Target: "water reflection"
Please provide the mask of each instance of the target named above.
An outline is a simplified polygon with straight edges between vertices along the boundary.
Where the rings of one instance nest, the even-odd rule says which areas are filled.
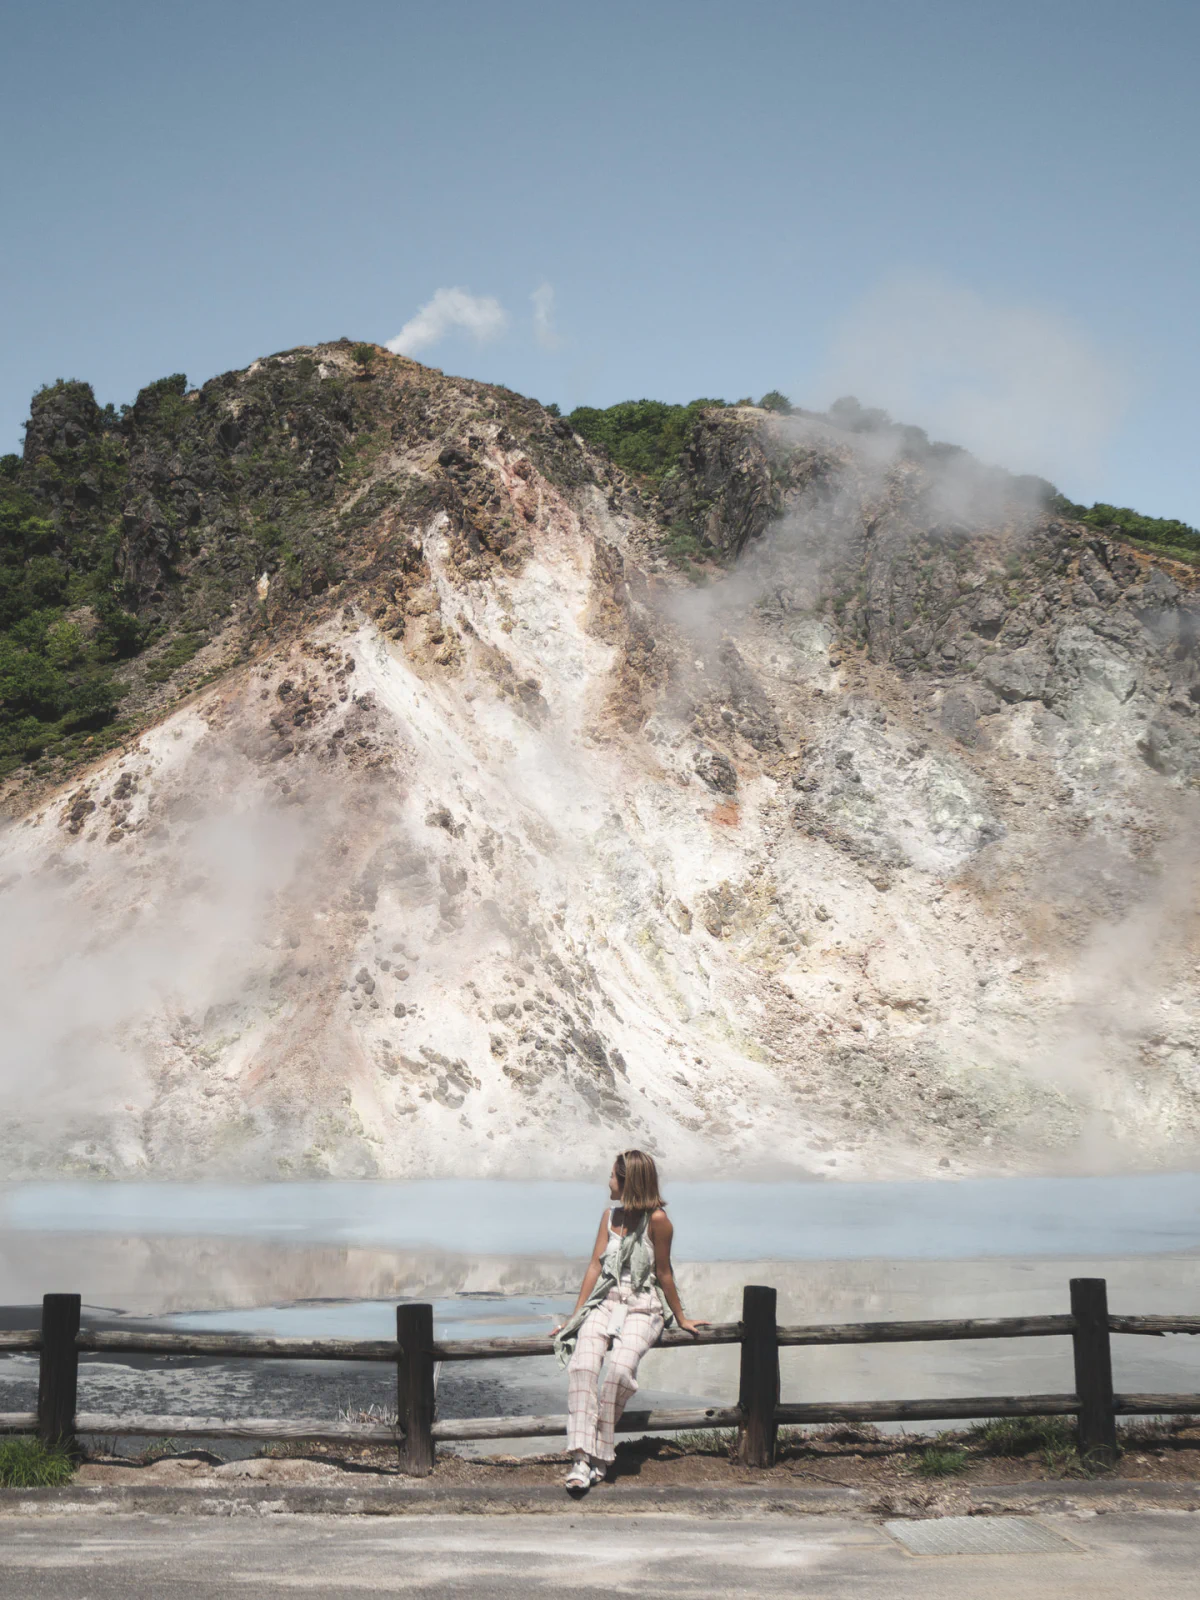
[[[266,1333],[390,1337],[397,1299],[432,1299],[439,1336],[466,1337],[545,1332],[572,1302],[602,1199],[591,1184],[228,1185],[28,1185],[4,1192],[0,1238],[0,1301],[32,1307],[47,1290],[75,1290],[89,1306],[174,1327],[241,1329]],[[776,1286],[782,1323],[1066,1313],[1070,1276],[1105,1276],[1114,1312],[1200,1312],[1200,1175],[1175,1174],[1144,1178],[859,1185],[674,1185],[669,1193],[681,1247],[677,1273],[691,1314],[736,1321],[746,1281]],[[781,1367],[784,1398],[840,1400],[1070,1390],[1073,1372],[1067,1339],[785,1349]],[[161,1410],[285,1414],[288,1409],[326,1414],[348,1400],[386,1403],[393,1380],[387,1370],[294,1364],[291,1378],[275,1363],[170,1371],[90,1363],[82,1378],[89,1408]],[[562,1410],[566,1386],[552,1358],[446,1365],[438,1407],[444,1416]],[[735,1348],[651,1352],[642,1369],[642,1395],[652,1405],[731,1400],[738,1388]],[[1200,1392],[1200,1340],[1115,1337],[1114,1366],[1118,1389]],[[33,1362],[0,1361],[0,1409],[37,1379]]]
[[[688,1258],[710,1260],[914,1258],[1159,1253],[1200,1247],[1200,1172],[1108,1177],[976,1179],[935,1182],[825,1183],[678,1183],[668,1186],[672,1215]],[[319,1182],[241,1185],[46,1183],[0,1187],[0,1218],[6,1229],[120,1234],[233,1236],[490,1255],[578,1255],[587,1249],[605,1197],[603,1187],[588,1183],[430,1180],[407,1183]]]

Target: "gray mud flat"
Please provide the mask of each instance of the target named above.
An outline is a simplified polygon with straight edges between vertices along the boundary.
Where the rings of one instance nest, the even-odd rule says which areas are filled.
[[[263,1244],[245,1240],[134,1240],[28,1233],[0,1241],[7,1279],[30,1299],[46,1283],[78,1287],[99,1317],[127,1327],[131,1319],[98,1309],[122,1304],[152,1317],[154,1327],[388,1338],[398,1298],[428,1298],[439,1307],[434,1326],[468,1338],[543,1331],[573,1300],[579,1265],[561,1258],[479,1257]],[[746,1282],[776,1285],[781,1323],[1056,1314],[1068,1311],[1071,1276],[1107,1277],[1110,1308],[1117,1313],[1200,1313],[1200,1256],[1181,1253],[1098,1257],[954,1260],[682,1261],[677,1269],[685,1303],[693,1314],[719,1321],[737,1320]],[[371,1364],[182,1361],[168,1363],[125,1357],[85,1361],[81,1368],[81,1409],[210,1415],[335,1416],[338,1410],[394,1405],[391,1369]],[[790,1401],[1069,1392],[1073,1383],[1070,1340],[1059,1338],[787,1349],[781,1352],[783,1398]],[[445,1417],[556,1413],[565,1409],[565,1376],[552,1357],[445,1364],[439,1377],[439,1413]],[[641,1370],[642,1397],[656,1406],[727,1403],[737,1394],[739,1355],[736,1346],[650,1352]],[[1117,1336],[1112,1342],[1117,1389],[1150,1392],[1200,1393],[1200,1339]],[[36,1359],[0,1358],[0,1410],[23,1410],[36,1396]]]

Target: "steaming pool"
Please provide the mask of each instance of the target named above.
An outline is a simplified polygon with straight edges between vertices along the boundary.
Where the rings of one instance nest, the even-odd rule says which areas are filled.
[[[35,1183],[0,1187],[0,1324],[30,1325],[45,1290],[77,1290],[92,1324],[389,1338],[397,1299],[431,1299],[439,1337],[475,1337],[544,1332],[570,1308],[606,1193],[594,1183],[431,1180],[407,1183],[317,1182],[246,1185]],[[676,1233],[677,1276],[690,1313],[717,1321],[736,1320],[745,1282],[775,1284],[781,1322],[1064,1313],[1070,1276],[1104,1276],[1115,1312],[1200,1312],[1200,1172],[1139,1176],[860,1183],[672,1183],[668,1192]],[[322,1415],[391,1404],[392,1380],[386,1368],[348,1363],[157,1361],[123,1357],[81,1363],[80,1409],[211,1415]],[[1061,1390],[1072,1384],[1068,1339],[784,1350],[781,1362],[784,1397],[836,1400]],[[447,1364],[439,1379],[439,1414],[447,1417],[565,1410],[565,1379],[553,1358]],[[722,1347],[650,1353],[642,1366],[640,1404],[727,1403],[737,1391],[737,1351]],[[1200,1391],[1200,1339],[1114,1337],[1114,1375],[1119,1389]],[[0,1411],[31,1409],[36,1397],[36,1359],[0,1358]]]

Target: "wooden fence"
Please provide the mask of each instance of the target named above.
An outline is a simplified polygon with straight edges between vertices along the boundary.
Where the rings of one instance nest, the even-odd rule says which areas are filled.
[[[231,1438],[266,1442],[288,1440],[394,1445],[404,1472],[422,1477],[432,1470],[436,1442],[557,1436],[566,1433],[566,1415],[436,1420],[435,1371],[437,1363],[546,1355],[554,1348],[548,1337],[436,1341],[431,1304],[398,1304],[395,1340],[304,1339],[238,1335],[83,1330],[79,1295],[45,1295],[40,1330],[0,1331],[0,1353],[40,1352],[38,1410],[28,1414],[0,1414],[0,1433],[32,1432],[76,1450],[76,1435]],[[777,1324],[775,1288],[746,1286],[741,1322],[703,1327],[696,1336],[664,1333],[660,1347],[740,1344],[740,1392],[736,1405],[680,1410],[628,1410],[618,1426],[623,1433],[730,1427],[738,1429],[740,1461],[757,1468],[772,1466],[780,1424],[870,1423],[1058,1414],[1077,1416],[1079,1453],[1097,1465],[1112,1464],[1117,1452],[1116,1419],[1119,1415],[1200,1414],[1200,1394],[1114,1394],[1109,1340],[1112,1333],[1156,1336],[1200,1333],[1200,1316],[1110,1316],[1105,1279],[1072,1279],[1068,1315],[790,1326]],[[93,1413],[77,1411],[78,1364],[82,1354],[380,1362],[396,1367],[397,1424],[332,1422],[315,1419],[221,1418]],[[779,1347],[1041,1337],[1070,1336],[1073,1342],[1073,1393],[884,1401],[780,1403]]]

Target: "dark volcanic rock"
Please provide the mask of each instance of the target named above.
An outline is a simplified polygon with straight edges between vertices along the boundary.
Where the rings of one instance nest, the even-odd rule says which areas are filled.
[[[703,746],[695,755],[693,765],[698,775],[707,786],[715,792],[730,795],[737,791],[737,773],[731,761],[724,755],[708,746]]]
[[[58,460],[77,454],[84,446],[98,438],[103,430],[104,420],[90,384],[72,380],[47,387],[33,397],[29,421],[26,425],[23,458],[26,463],[33,463],[43,456]]]

